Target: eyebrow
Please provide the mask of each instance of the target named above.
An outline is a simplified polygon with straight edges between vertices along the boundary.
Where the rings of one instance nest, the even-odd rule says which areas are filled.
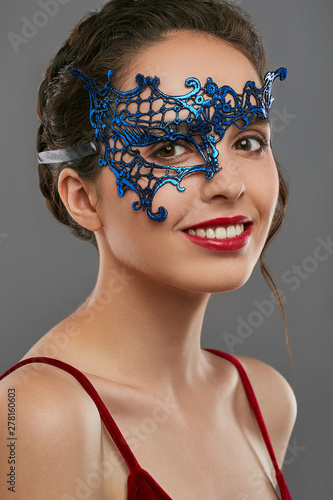
[[[187,135],[191,131],[188,122],[182,121],[178,124],[171,122],[167,122],[163,124],[163,128],[156,123],[156,127],[154,124],[141,126],[143,128],[151,130],[155,136],[164,137],[169,127],[175,132]],[[271,121],[267,118],[261,118],[257,115],[254,115],[250,121],[247,128],[252,125],[259,125],[264,127],[267,126],[271,127]],[[230,125],[237,126],[237,122],[241,128],[244,123],[243,119],[239,119],[239,120]]]
[[[163,124],[163,127],[159,126],[156,123],[156,128],[153,124],[147,127],[144,128],[147,128],[151,129],[154,131],[154,135],[158,135],[163,136],[168,129],[171,128],[174,132],[178,132],[186,134],[189,132],[189,124],[185,121],[181,121],[178,125],[174,122],[168,122]]]

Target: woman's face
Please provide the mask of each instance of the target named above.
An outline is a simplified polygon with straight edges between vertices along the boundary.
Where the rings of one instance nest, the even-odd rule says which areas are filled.
[[[270,147],[270,128],[268,122],[254,118],[245,130],[241,130],[234,125],[228,128],[222,140],[217,143],[219,171],[209,180],[202,171],[184,177],[180,185],[186,188],[182,193],[170,184],[166,184],[155,193],[152,208],[156,211],[160,205],[167,208],[168,214],[166,220],[159,222],[149,219],[143,210],[133,211],[132,205],[137,199],[137,195],[129,189],[122,198],[118,197],[114,174],[107,167],[103,168],[99,180],[100,195],[97,208],[104,227],[96,234],[100,246],[117,261],[126,265],[135,273],[188,291],[205,292],[221,292],[235,289],[243,285],[249,277],[265,243],[277,202],[279,181],[276,167]],[[186,94],[189,90],[184,83],[188,77],[194,77],[204,84],[209,76],[220,87],[228,85],[241,95],[247,81],[255,81],[257,88],[261,87],[260,79],[250,61],[239,51],[227,43],[203,34],[188,32],[179,32],[169,35],[165,41],[145,49],[132,61],[122,85],[122,91],[134,89],[136,73],[160,78],[159,88],[163,93],[173,96]],[[176,165],[197,165],[198,151],[182,143],[166,146],[163,142],[141,148],[140,154],[151,162]]]

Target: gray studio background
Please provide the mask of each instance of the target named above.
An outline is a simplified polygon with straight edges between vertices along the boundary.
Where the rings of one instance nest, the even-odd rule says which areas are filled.
[[[275,104],[272,114],[274,147],[278,159],[285,169],[291,188],[291,198],[285,225],[269,251],[267,260],[287,301],[285,305],[294,355],[299,368],[294,370],[288,356],[281,317],[258,270],[241,290],[212,298],[204,324],[203,346],[256,357],[274,366],[289,380],[297,395],[299,414],[288,452],[284,471],[294,500],[329,500],[333,498],[331,482],[333,401],[332,380],[333,337],[332,332],[332,265],[333,261],[332,194],[332,21],[333,5],[330,0],[244,0],[237,2],[251,14],[263,32],[272,70],[284,65],[290,70],[287,80],[274,86]],[[70,29],[88,11],[104,3],[100,0],[54,0],[59,9],[51,15],[45,13],[38,0],[1,0],[1,159],[0,182],[0,238],[1,320],[0,369],[1,373],[21,358],[34,342],[56,323],[72,311],[91,292],[97,272],[97,255],[93,247],[72,237],[47,211],[38,188],[35,158],[35,135],[37,127],[35,108],[37,88],[46,65]],[[9,32],[22,36],[22,26],[28,19],[39,26],[14,48],[8,37]]]

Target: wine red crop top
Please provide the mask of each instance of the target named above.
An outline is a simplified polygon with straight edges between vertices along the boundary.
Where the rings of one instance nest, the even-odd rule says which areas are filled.
[[[93,400],[100,414],[102,420],[114,442],[129,468],[127,500],[172,500],[170,496],[162,489],[149,473],[140,466],[117,425],[94,387],[84,374],[72,366],[66,363],[56,359],[45,357],[32,357],[21,361],[6,371],[4,374],[0,376],[0,380],[12,372],[20,367],[30,363],[45,363],[55,366],[64,370],[76,378]],[[281,500],[292,500],[283,475],[278,465],[268,433],[256,398],[253,389],[245,371],[240,362],[232,356],[223,352],[211,349],[206,349],[209,351],[228,360],[235,365],[238,371],[250,404],[256,419],[274,467],[277,481],[280,490]]]

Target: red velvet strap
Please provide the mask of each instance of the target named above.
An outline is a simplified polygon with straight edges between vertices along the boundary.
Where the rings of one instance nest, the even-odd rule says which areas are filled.
[[[286,484],[283,474],[278,465],[271,441],[257,400],[253,389],[249,379],[241,363],[236,358],[229,354],[213,349],[206,349],[206,350],[226,359],[234,364],[238,371],[246,393],[251,407],[253,411],[266,446],[274,467],[277,481],[282,496],[282,500],[292,500],[291,496]]]
[[[128,498],[135,498],[135,500],[149,500],[157,497],[166,500],[171,499],[149,474],[141,468],[117,425],[97,392],[87,377],[78,370],[70,365],[66,363],[56,359],[45,357],[33,357],[21,361],[12,367],[0,376],[0,380],[18,368],[31,363],[44,363],[52,365],[62,369],[73,375],[91,397],[95,403],[102,420],[130,470],[128,481]],[[205,349],[208,351],[226,359],[233,363],[238,371],[246,393],[274,467],[277,481],[281,494],[282,500],[292,500],[291,496],[282,473],[278,465],[272,445],[255,395],[252,386],[244,369],[240,362],[235,358],[229,354],[213,349]]]
[[[76,378],[77,380],[90,396],[93,400],[100,414],[102,420],[130,470],[139,467],[139,465],[134,455],[130,449],[120,430],[94,387],[85,375],[72,366],[62,361],[53,358],[43,357],[33,357],[20,361],[4,373],[0,378],[0,380],[18,368],[31,363],[44,363],[52,365],[62,369],[66,371]]]
[[[128,485],[128,495],[127,500],[172,500],[171,498],[150,475],[149,473],[140,467],[135,469],[130,472],[127,483]]]

